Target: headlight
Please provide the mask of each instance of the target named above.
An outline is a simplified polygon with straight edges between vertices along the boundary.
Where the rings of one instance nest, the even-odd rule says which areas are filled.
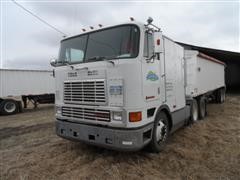
[[[55,110],[56,114],[61,114],[61,107],[57,106],[55,106]]]
[[[122,95],[123,93],[123,89],[122,85],[116,85],[114,86],[110,86],[109,93],[110,91],[110,95]]]
[[[122,121],[122,112],[112,112],[112,119],[116,121]]]

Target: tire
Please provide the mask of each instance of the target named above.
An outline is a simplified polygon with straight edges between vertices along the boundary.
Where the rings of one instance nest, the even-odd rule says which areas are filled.
[[[192,102],[191,107],[190,122],[191,124],[197,122],[199,118],[198,104],[196,99],[193,99]]]
[[[217,94],[216,101],[217,103],[221,104],[225,102],[225,88],[222,88],[216,91],[218,92],[215,94]]]
[[[204,96],[201,96],[198,100],[198,107],[199,119],[204,119],[206,115],[206,100]]]
[[[14,100],[10,99],[6,99],[2,101],[0,105],[0,113],[4,115],[8,115],[15,114],[18,112],[18,102]]]
[[[219,103],[224,103],[225,101],[225,89],[223,88],[221,89],[220,90],[220,99]]]
[[[152,135],[152,139],[149,145],[151,149],[151,151],[157,153],[161,151],[164,147],[168,139],[169,133],[169,120],[167,116],[164,112],[160,112],[157,116],[154,122],[153,132]]]

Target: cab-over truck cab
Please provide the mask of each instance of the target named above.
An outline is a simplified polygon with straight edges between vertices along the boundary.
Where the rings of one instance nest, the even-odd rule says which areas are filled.
[[[147,25],[133,21],[128,23],[94,30],[75,36],[67,38],[61,41],[61,46],[58,60],[51,62],[55,68],[56,90],[55,94],[56,104],[56,131],[59,136],[72,140],[79,140],[91,144],[119,150],[138,150],[149,144],[152,149],[156,152],[160,151],[168,138],[168,134],[184,124],[188,118],[190,110],[185,101],[183,48],[170,39],[162,35],[161,30],[152,24],[150,18]]]

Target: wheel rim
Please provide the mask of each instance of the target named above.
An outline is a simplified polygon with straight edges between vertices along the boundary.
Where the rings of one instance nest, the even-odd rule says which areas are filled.
[[[165,140],[166,139],[167,131],[167,127],[162,118],[158,123],[156,131],[157,142],[159,143]]]
[[[194,102],[193,107],[193,121],[197,121],[198,117],[198,113],[196,104]]]
[[[5,111],[9,113],[11,113],[15,111],[16,107],[14,103],[12,102],[7,102],[6,104],[5,102],[4,109]]]

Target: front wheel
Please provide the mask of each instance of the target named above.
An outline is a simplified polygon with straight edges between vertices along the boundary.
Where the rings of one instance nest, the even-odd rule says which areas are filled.
[[[154,152],[160,152],[164,147],[168,138],[169,134],[169,124],[167,115],[163,112],[160,112],[157,116],[155,121],[154,124],[153,130],[152,139],[150,143],[151,150]]]

